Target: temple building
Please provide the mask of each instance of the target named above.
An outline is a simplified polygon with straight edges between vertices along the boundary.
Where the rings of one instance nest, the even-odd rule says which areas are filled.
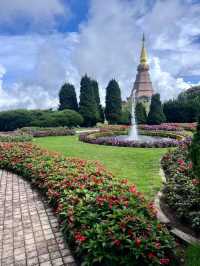
[[[131,95],[135,94],[135,97],[137,101],[142,102],[148,114],[149,111],[150,104],[151,102],[151,98],[154,92],[153,90],[152,83],[150,78],[148,60],[147,51],[145,47],[145,38],[143,34],[142,45],[142,47],[140,59],[140,63],[137,69],[137,73],[136,78],[133,89]]]

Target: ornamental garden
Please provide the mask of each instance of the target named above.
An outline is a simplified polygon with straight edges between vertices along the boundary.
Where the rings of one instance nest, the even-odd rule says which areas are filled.
[[[106,89],[106,106],[102,106],[100,100],[98,82],[84,75],[80,83],[80,101],[78,102],[73,84],[64,84],[59,93],[60,104],[58,110],[17,110],[0,112],[0,168],[14,173],[30,182],[41,194],[45,196],[58,219],[62,233],[78,265],[116,266],[121,265],[155,266],[159,265],[200,266],[200,117],[200,87],[192,88],[182,94],[175,100],[161,103],[159,94],[153,95],[148,113],[142,104],[138,102],[135,107],[135,113],[138,134],[149,138],[141,142],[127,137],[131,129],[132,115],[127,103],[122,102],[120,88],[116,80],[111,80]]]

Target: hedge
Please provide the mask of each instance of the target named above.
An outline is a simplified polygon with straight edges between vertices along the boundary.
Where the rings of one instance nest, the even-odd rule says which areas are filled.
[[[65,237],[78,259],[79,258],[83,265],[113,266],[122,265],[154,266],[159,265],[173,265],[176,263],[174,251],[175,249],[175,243],[165,227],[156,220],[156,213],[152,203],[148,203],[137,190],[134,185],[129,186],[126,180],[122,180],[116,179],[97,162],[66,158],[56,153],[51,153],[38,147],[30,143],[0,143],[0,168],[6,169],[14,172],[28,179],[45,193],[58,216]]]
[[[172,210],[174,210],[177,217],[180,221],[190,227],[196,232],[200,233],[200,184],[199,179],[194,176],[192,169],[192,163],[189,157],[188,146],[190,144],[184,144],[174,151],[172,151],[165,155],[162,160],[162,166],[164,170],[166,176],[167,182],[164,187],[163,194],[164,195],[163,199],[168,205]]]
[[[11,111],[4,111],[0,112],[0,131],[10,131],[15,130],[19,128],[26,127],[58,127],[62,126],[69,127],[78,126],[82,124],[83,120],[82,116],[78,113],[72,110],[55,111],[49,110],[13,110]]]
[[[75,130],[64,127],[55,127],[51,128],[47,127],[25,127],[18,130],[16,131],[23,134],[26,133],[33,136],[34,137],[39,137],[56,136],[68,136],[75,135]]]
[[[21,135],[13,134],[0,134],[0,142],[27,142],[32,141],[33,137],[31,135],[25,134]]]

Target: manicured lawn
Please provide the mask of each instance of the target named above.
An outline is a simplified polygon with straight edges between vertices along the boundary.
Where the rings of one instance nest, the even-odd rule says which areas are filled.
[[[68,136],[64,137],[49,137],[33,139],[36,143],[47,149],[60,152],[69,157],[78,157],[82,159],[98,160],[102,163],[115,175],[120,178],[127,178],[131,182],[137,185],[139,191],[144,192],[147,197],[153,197],[159,189],[161,185],[161,178],[159,174],[160,164],[159,162],[162,155],[168,150],[164,149],[152,149],[134,148],[114,147],[95,145],[79,142],[77,136]]]

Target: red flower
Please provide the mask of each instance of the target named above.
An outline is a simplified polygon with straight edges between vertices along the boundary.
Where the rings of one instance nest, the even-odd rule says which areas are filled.
[[[133,185],[129,187],[129,190],[130,192],[135,194],[137,191],[136,187],[137,186]]]
[[[84,236],[79,232],[78,231],[75,235],[75,240],[81,243],[85,241],[87,238]]]
[[[164,259],[160,259],[160,264],[163,265],[168,265],[170,261],[168,258],[162,258]]]
[[[158,241],[155,245],[156,249],[160,249],[161,245]]]
[[[135,242],[137,247],[140,247],[141,243],[141,240],[138,238],[136,238]]]
[[[151,261],[154,257],[155,259],[155,254],[150,252],[149,254],[148,252],[148,257]]]
[[[200,181],[197,179],[193,179],[192,182],[193,185],[195,186],[199,184],[200,184]]]
[[[121,241],[119,240],[114,240],[114,242],[113,242],[115,246],[119,247],[121,245]]]

